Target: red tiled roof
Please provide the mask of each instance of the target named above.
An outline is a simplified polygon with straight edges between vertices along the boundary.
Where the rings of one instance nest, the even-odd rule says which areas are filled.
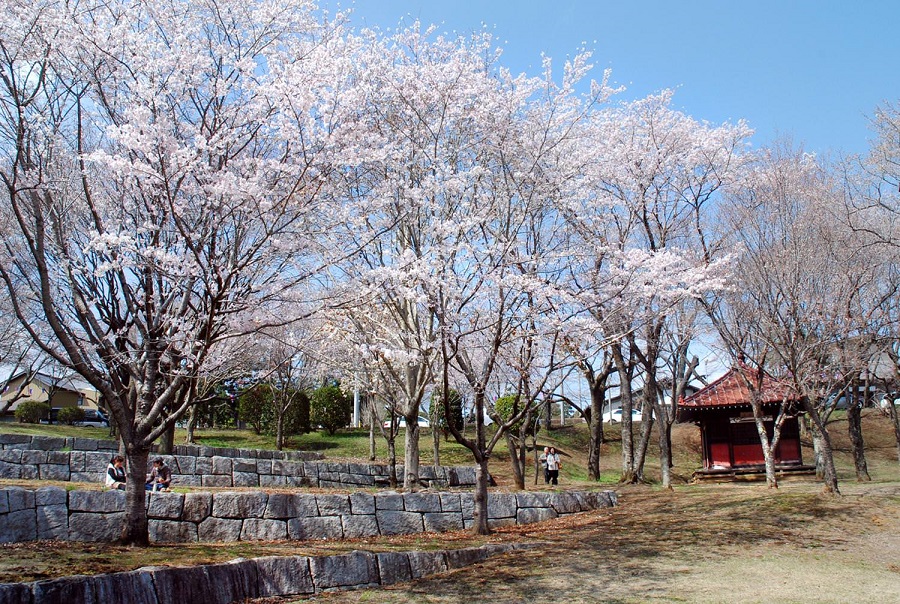
[[[755,370],[743,365],[737,367],[733,367],[723,376],[697,392],[679,401],[679,407],[697,409],[718,407],[741,406],[750,404],[750,390],[747,385],[747,381],[754,385],[758,383],[758,377]],[[760,402],[764,404],[769,403],[780,403],[786,400],[792,400],[796,398],[787,385],[776,380],[767,374],[763,373],[760,394]]]

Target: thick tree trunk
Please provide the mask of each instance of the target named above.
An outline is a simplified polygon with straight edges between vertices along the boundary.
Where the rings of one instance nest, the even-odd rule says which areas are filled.
[[[643,471],[653,427],[654,421],[653,415],[645,411],[642,415],[640,438],[634,455],[633,472],[631,483],[637,483],[643,480]],[[623,420],[625,416],[625,412],[623,412]],[[624,429],[624,420],[623,422],[623,431]]]
[[[483,458],[475,467],[476,477],[476,481],[474,493],[473,528],[474,535],[487,535],[492,533],[488,523],[488,486],[490,478],[487,458]]]
[[[418,424],[418,415],[411,417],[406,417],[405,445],[404,468],[404,479],[403,486],[405,490],[415,490],[419,485],[419,442],[420,430]]]
[[[605,399],[606,388],[591,387],[591,404],[590,408],[586,410],[586,414],[589,426],[588,471],[588,479],[596,481],[600,481],[600,468],[601,446],[603,443],[603,425],[602,412]]]
[[[864,442],[861,423],[861,401],[856,400],[855,396],[848,406],[847,414],[848,422],[848,432],[855,469],[857,481],[870,481],[871,479],[868,473],[864,447]]]
[[[657,400],[654,404],[655,415],[659,417],[658,428],[658,441],[660,453],[660,460],[661,482],[663,488],[672,489],[671,473],[672,461],[671,443],[668,437],[668,424],[665,418],[665,411]]]
[[[199,418],[199,414],[197,405],[193,405],[190,409],[188,415],[188,420],[186,430],[185,444],[195,444],[195,430]]]
[[[804,406],[812,421],[813,432],[815,441],[818,434],[819,452],[819,456],[821,460],[823,472],[822,478],[824,482],[824,492],[836,495],[840,495],[836,470],[834,463],[833,450],[831,443],[830,436],[814,404],[807,397],[804,401]]]
[[[524,465],[520,456],[520,447],[508,430],[505,437],[510,456],[511,467],[515,484],[515,488],[519,490],[525,490]]]
[[[149,446],[139,447],[130,445],[126,450],[126,494],[124,523],[121,538],[122,544],[129,545],[145,546],[149,544],[148,521],[147,513],[145,484],[148,472],[148,463],[150,451]]]

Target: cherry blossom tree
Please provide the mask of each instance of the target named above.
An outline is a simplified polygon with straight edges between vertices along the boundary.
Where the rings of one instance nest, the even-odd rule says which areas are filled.
[[[147,544],[148,530],[143,484],[151,445],[194,399],[183,394],[194,384],[217,341],[291,319],[295,287],[315,271],[317,233],[328,228],[335,214],[322,207],[336,158],[339,97],[347,71],[347,48],[335,25],[317,16],[313,4],[289,0],[261,3],[167,0],[162,2],[13,0],[0,16],[0,120],[4,204],[15,219],[3,225],[0,272],[19,320],[44,352],[86,378],[101,393],[119,429],[128,462],[124,543]]]

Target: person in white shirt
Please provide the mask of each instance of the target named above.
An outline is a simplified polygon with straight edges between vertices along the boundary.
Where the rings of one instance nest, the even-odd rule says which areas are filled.
[[[561,464],[559,455],[554,447],[550,447],[550,450],[546,457],[546,465],[550,483],[553,485],[558,485],[559,468],[561,468]]]
[[[107,468],[107,473],[105,479],[105,484],[108,488],[120,490],[125,490],[126,475],[124,466],[125,460],[123,456],[115,454],[112,458]]]

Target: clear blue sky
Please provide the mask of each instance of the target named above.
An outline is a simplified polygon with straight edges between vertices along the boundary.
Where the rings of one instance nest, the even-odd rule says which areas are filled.
[[[352,25],[392,29],[402,20],[439,24],[441,31],[467,33],[487,25],[504,51],[503,63],[516,72],[539,73],[542,51],[560,65],[584,44],[593,51],[598,72],[611,67],[613,82],[628,87],[624,98],[638,98],[664,88],[675,88],[675,105],[695,118],[715,122],[745,118],[757,132],[753,143],[758,146],[771,142],[778,134],[788,136],[811,152],[864,152],[871,137],[867,119],[884,100],[900,101],[900,0],[800,0],[694,0],[559,0],[552,2],[532,0],[340,0],[320,0],[321,7],[331,10],[338,6],[353,9]]]

